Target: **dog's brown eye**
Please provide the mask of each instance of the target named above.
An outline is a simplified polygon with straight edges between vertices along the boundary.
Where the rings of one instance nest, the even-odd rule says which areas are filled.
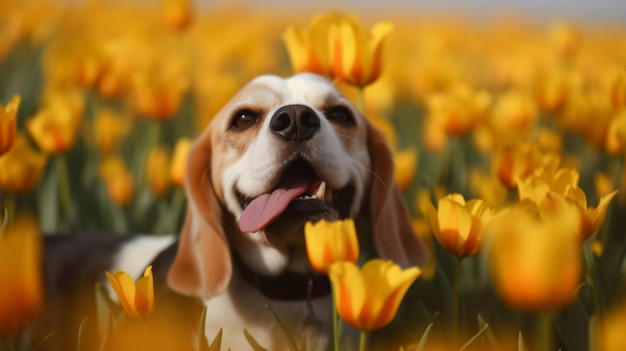
[[[241,110],[235,113],[231,122],[230,128],[234,130],[243,130],[248,128],[252,126],[258,122],[259,118],[259,113],[254,111],[245,109],[246,110]]]
[[[328,120],[335,123],[347,126],[351,126],[355,125],[355,121],[352,114],[346,107],[340,106],[336,106],[327,110],[325,114]]]

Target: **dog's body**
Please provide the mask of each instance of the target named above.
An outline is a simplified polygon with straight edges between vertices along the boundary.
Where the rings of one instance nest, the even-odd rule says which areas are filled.
[[[195,143],[188,158],[187,179],[188,212],[178,242],[173,238],[146,238],[122,239],[109,250],[107,264],[95,266],[104,277],[104,270],[122,269],[137,277],[160,255],[162,278],[155,274],[155,284],[202,302],[207,307],[206,336],[212,338],[223,329],[223,349],[243,350],[250,349],[243,333],[245,328],[262,346],[276,351],[287,349],[285,339],[267,309],[267,304],[298,341],[305,336],[309,350],[328,350],[331,337],[331,296],[328,278],[313,271],[308,262],[303,235],[304,224],[310,221],[351,218],[372,233],[372,240],[379,255],[405,266],[418,264],[427,256],[424,247],[411,229],[408,211],[393,181],[393,162],[384,138],[329,81],[311,74],[300,74],[287,79],[270,76],[259,77],[244,87],[217,115]]]

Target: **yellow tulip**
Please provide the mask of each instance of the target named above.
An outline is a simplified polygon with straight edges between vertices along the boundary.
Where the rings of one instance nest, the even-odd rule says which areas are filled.
[[[136,318],[148,317],[154,311],[154,291],[152,269],[152,265],[146,268],[142,277],[135,283],[132,277],[127,273],[123,271],[116,271],[112,274],[108,272],[105,272],[108,280],[116,294],[120,303],[129,316]]]
[[[131,202],[134,189],[134,182],[133,177],[122,159],[118,156],[110,156],[104,160],[100,166],[100,175],[105,184],[108,196],[112,201],[120,206],[126,206]]]
[[[427,214],[436,238],[448,251],[459,257],[464,257],[476,255],[479,252],[483,237],[484,228],[493,217],[494,211],[481,200],[477,199],[471,200],[466,202],[463,196],[459,194],[450,194],[438,200],[438,207],[436,210],[433,205],[429,203]]]
[[[612,118],[609,125],[607,134],[605,142],[605,147],[608,152],[612,154],[616,154],[623,153],[626,149],[626,110],[622,110],[622,111]]]
[[[527,208],[515,207],[500,215],[495,221],[489,247],[491,270],[496,287],[503,299],[512,306],[526,310],[544,310],[565,306],[575,298],[575,293],[580,281],[582,262],[579,238],[571,231],[571,227],[558,220],[543,220],[537,217],[536,213]]]
[[[170,159],[169,152],[166,147],[155,147],[149,151],[146,162],[145,171],[150,189],[157,198],[162,196],[168,190],[170,182],[169,175],[163,170],[169,169],[170,165]]]
[[[404,296],[409,288],[422,272],[419,268],[413,267],[403,270],[397,265],[391,261],[376,259],[368,261],[360,270],[353,262],[339,262],[330,266],[329,274],[333,287],[333,297],[339,314],[346,323],[361,330],[368,331],[382,328],[392,321]]]
[[[34,220],[26,217],[17,217],[4,232],[0,233],[0,339],[4,337],[15,338],[19,336],[21,331],[29,325],[40,311],[43,301],[43,278],[41,270],[41,237]]]
[[[414,179],[417,171],[418,153],[415,148],[409,148],[407,149],[393,152],[393,156],[395,168],[395,182],[401,190],[406,190],[410,186]]]
[[[187,138],[180,138],[177,142],[174,148],[172,159],[170,166],[170,179],[173,184],[180,187],[184,187],[185,183],[187,159],[187,157],[192,145],[191,139]]]
[[[0,105],[0,155],[1,155],[8,151],[13,144],[17,130],[17,113],[21,98],[19,95],[14,95],[6,106]]]
[[[555,51],[563,58],[569,58],[576,53],[580,45],[580,36],[578,32],[568,24],[560,22],[552,25],[549,32],[549,38],[554,47]]]
[[[191,1],[189,0],[163,0],[163,14],[164,20],[167,26],[171,29],[175,31],[180,31],[186,29],[191,24],[193,17]]]
[[[623,301],[606,313],[599,317],[595,324],[594,322],[592,331],[593,335],[591,339],[593,344],[592,350],[605,351],[622,351],[626,342],[626,333],[624,333],[624,327],[626,324],[626,302]]]
[[[580,177],[577,170],[569,168],[537,168],[533,174],[518,182],[518,194],[520,200],[528,199],[538,204],[542,202],[548,192],[551,191],[565,196],[568,189],[577,188]]]
[[[538,147],[534,144],[522,143],[515,143],[502,146],[498,150],[492,162],[492,171],[497,174],[502,184],[510,189],[514,189],[517,185],[518,180],[526,178],[543,165],[552,167],[556,167],[558,160],[557,156],[543,155]]]
[[[507,200],[508,193],[507,189],[498,178],[491,174],[487,174],[478,170],[470,170],[468,179],[469,181],[470,188],[477,196],[485,201],[485,203],[492,207],[498,207],[504,204]]]
[[[49,97],[43,108],[40,109],[35,116],[28,121],[26,126],[28,131],[40,149],[47,154],[51,155],[64,153],[70,150],[73,146],[81,124],[83,109],[83,102],[81,97],[72,92],[56,92]]]
[[[308,257],[311,264],[314,269],[322,273],[327,273],[330,265],[336,262],[357,262],[359,255],[359,245],[354,223],[352,219],[346,219],[332,222],[321,220],[314,224],[309,222],[305,226],[305,238]]]
[[[519,183],[518,188],[520,200],[529,200],[535,203],[540,209],[540,214],[544,216],[560,215],[568,215],[566,211],[575,211],[577,220],[567,224],[574,225],[573,230],[583,241],[588,239],[599,229],[602,224],[611,201],[618,192],[614,191],[601,197],[600,202],[596,208],[589,208],[584,190],[579,188],[578,183],[580,177],[577,171],[573,169],[562,168],[555,171],[541,170]]]
[[[350,84],[360,87],[366,86],[377,80],[380,75],[382,70],[383,48],[384,41],[388,35],[393,31],[393,25],[389,22],[382,22],[378,23],[371,29],[369,33],[364,32],[357,21],[349,18],[343,18],[340,22],[332,24],[329,29],[330,61],[334,76],[345,81]]]
[[[330,16],[319,15],[312,18],[309,28],[289,27],[283,32],[282,37],[288,52],[291,61],[292,67],[295,72],[309,72],[332,77],[329,69],[328,46],[327,42],[328,28],[331,20]]]
[[[610,84],[610,99],[614,107],[618,109],[621,108],[626,107],[626,69],[622,69],[612,77]]]
[[[340,79],[350,84],[363,87],[372,83],[377,80],[381,73],[384,40],[393,29],[393,25],[388,22],[382,22],[375,25],[369,33],[363,31],[357,19],[350,15],[335,12],[327,15],[321,15],[314,17],[308,29],[293,27],[287,28],[282,36],[288,51],[295,72],[311,72]]]
[[[538,116],[538,110],[535,99],[529,93],[519,90],[513,90],[500,94],[495,100],[493,108],[490,117],[490,122],[500,136],[507,138],[511,137],[518,138],[528,134],[532,131],[535,126]]]
[[[0,168],[3,172],[0,172],[0,189],[5,189],[13,193],[18,194],[26,193],[32,190],[38,183],[47,163],[46,156],[35,151],[32,147],[26,136],[21,133],[17,133],[13,147],[8,152],[0,156]]]
[[[95,117],[94,126],[96,147],[101,154],[105,156],[111,154],[115,149],[123,138],[127,135],[130,130],[130,121],[111,109],[100,109]]]
[[[139,116],[153,119],[159,121],[164,121],[173,118],[180,108],[186,87],[181,77],[154,77],[138,76],[133,81],[131,96],[132,107]]]
[[[487,92],[473,89],[463,84],[457,84],[445,91],[431,94],[426,101],[429,119],[436,119],[438,124],[445,130],[447,135],[459,135],[464,134],[472,130],[484,117],[491,102],[491,96]]]

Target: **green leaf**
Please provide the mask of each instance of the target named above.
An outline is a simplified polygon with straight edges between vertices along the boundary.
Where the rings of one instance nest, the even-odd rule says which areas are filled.
[[[42,350],[44,347],[45,349],[45,345],[53,336],[53,334],[51,333],[45,336],[40,340],[37,343],[33,348],[32,350],[35,351]]]
[[[89,351],[87,348],[86,332],[87,322],[88,318],[84,318],[80,324],[79,326],[78,333],[77,351]]]
[[[433,326],[435,325],[432,321],[427,327],[424,332],[420,341],[417,346],[416,351],[424,351],[430,334]]]
[[[269,351],[269,350],[261,346],[254,338],[245,328],[244,330],[244,335],[249,344],[250,344],[254,351]]]
[[[39,211],[38,213],[39,221],[42,232],[52,233],[57,232],[59,228],[58,181],[58,177],[54,167],[53,168],[50,164],[39,186],[37,193],[37,199]]]
[[[268,312],[279,328],[287,343],[290,351],[299,351],[295,342],[292,335],[291,334],[280,320],[277,315],[271,308],[270,306],[266,304],[265,307]]]
[[[302,335],[300,346],[300,351],[306,351],[307,349],[307,340],[305,335]]]
[[[489,329],[489,325],[488,324],[484,324],[484,326],[467,342],[459,349],[459,351],[463,351],[468,348],[471,344],[479,338],[485,331]]]
[[[108,345],[109,337],[114,329],[113,324],[113,314],[109,313],[107,321],[107,327],[104,331],[101,341],[99,351],[104,351],[109,349]]]
[[[99,330],[101,335],[107,334],[107,328],[109,328],[109,320],[115,316],[118,316],[122,309],[116,302],[112,300],[107,289],[100,283],[96,283],[95,290],[95,297],[96,313]]]
[[[209,351],[220,351],[221,349],[222,334],[222,330],[220,327],[220,329],[214,338],[209,348]]]
[[[518,351],[526,351],[527,349],[523,336],[521,331],[519,332],[518,341]]]
[[[489,328],[485,330],[485,336],[489,345],[490,345],[490,348],[494,350],[498,350],[503,349],[497,340],[497,339],[491,328]],[[487,322],[481,314],[478,314],[477,317],[478,321],[479,329],[482,329],[489,324]]]
[[[199,351],[207,351],[212,350],[212,347],[215,342],[215,340],[211,346],[209,346],[205,333],[206,321],[207,308],[205,304],[200,319],[200,321],[198,333],[198,339]],[[220,338],[220,344],[221,342],[221,329],[219,334]]]

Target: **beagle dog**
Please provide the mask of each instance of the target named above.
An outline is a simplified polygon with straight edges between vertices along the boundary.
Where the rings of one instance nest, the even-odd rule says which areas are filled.
[[[395,183],[392,155],[384,137],[330,81],[314,74],[302,73],[285,79],[273,75],[260,76],[243,87],[214,118],[195,142],[188,157],[186,189],[188,204],[184,224],[179,237],[133,237],[111,246],[110,255],[114,257],[104,266],[98,266],[103,277],[105,270],[122,269],[138,277],[149,264],[156,264],[155,284],[207,306],[205,335],[211,339],[222,329],[222,349],[242,350],[251,349],[244,335],[244,328],[261,345],[273,351],[287,350],[285,339],[265,305],[270,307],[297,341],[305,337],[309,350],[328,350],[332,341],[331,290],[328,278],[315,272],[308,263],[303,232],[305,222],[354,218],[362,242],[371,243],[380,257],[391,259],[402,266],[419,265],[427,258],[426,248],[411,229],[409,212]]]

